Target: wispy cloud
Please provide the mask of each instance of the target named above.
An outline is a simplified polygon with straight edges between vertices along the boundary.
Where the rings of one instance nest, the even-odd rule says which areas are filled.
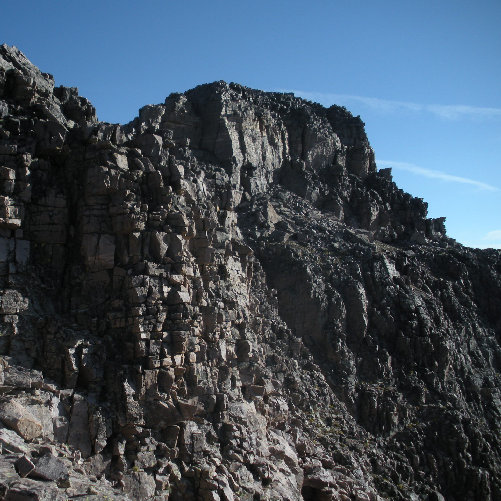
[[[425,110],[447,119],[455,119],[463,117],[492,118],[501,118],[501,108],[485,107],[477,107],[465,105],[426,105]]]
[[[395,168],[395,169],[404,170],[419,175],[430,178],[439,179],[448,182],[452,182],[472,185],[480,189],[490,191],[499,191],[499,188],[483,182],[459,176],[452,175],[441,171],[424,168],[411,163],[383,160],[378,160],[377,163],[379,166]]]
[[[495,230],[488,232],[483,238],[484,240],[497,241],[501,242],[501,230]]]
[[[482,243],[477,247],[484,248],[488,248],[501,249],[501,230],[493,230],[484,235],[481,240],[487,243]]]
[[[299,97],[318,102],[324,105],[333,105],[331,104],[345,105],[351,103],[360,103],[379,112],[392,113],[401,111],[414,112],[425,112],[433,114],[441,118],[453,120],[463,118],[469,118],[492,119],[501,118],[501,108],[489,107],[479,107],[463,105],[423,104],[407,101],[389,100],[371,97],[344,94],[324,93],[314,92],[299,90],[288,90],[282,89],[279,91],[288,92],[292,92]]]
[[[501,249],[501,241],[496,242],[488,244],[484,244],[479,241],[462,241],[461,243],[466,246],[469,247],[483,249]]]

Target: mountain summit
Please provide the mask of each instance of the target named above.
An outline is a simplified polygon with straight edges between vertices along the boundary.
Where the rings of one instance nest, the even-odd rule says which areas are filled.
[[[501,348],[501,251],[467,249],[447,237],[443,218],[427,219],[427,204],[397,188],[388,169],[378,170],[362,121],[340,106],[326,108],[288,94],[264,92],[220,81],[168,96],[163,104],[144,106],[134,120],[124,125],[99,122],[92,104],[73,88],[55,87],[52,75],[38,71],[18,49],[0,46],[0,445],[0,496],[4,499],[226,500],[501,500],[500,386]]]

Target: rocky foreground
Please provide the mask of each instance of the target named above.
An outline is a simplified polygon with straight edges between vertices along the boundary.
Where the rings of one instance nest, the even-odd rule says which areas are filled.
[[[288,94],[266,93],[221,81],[168,97],[162,105],[145,106],[129,125],[99,123],[92,105],[73,88],[55,87],[53,77],[33,66],[19,50],[3,45],[0,49],[0,381],[0,498],[7,500],[308,500],[501,500],[501,376],[501,251],[467,249],[445,236],[444,219],[427,219],[427,204],[397,188],[388,169],[378,170],[361,120],[339,106],[326,109]]]

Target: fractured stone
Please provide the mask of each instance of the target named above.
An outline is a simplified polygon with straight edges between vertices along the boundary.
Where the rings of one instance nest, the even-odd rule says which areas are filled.
[[[23,438],[28,441],[30,441],[42,435],[43,429],[41,422],[31,414],[31,412],[15,400],[0,403],[0,420],[6,425],[15,431]]]

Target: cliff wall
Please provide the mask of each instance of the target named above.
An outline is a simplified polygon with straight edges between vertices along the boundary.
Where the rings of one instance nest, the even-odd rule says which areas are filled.
[[[0,493],[6,499],[141,499],[262,500],[501,499],[500,416],[501,252],[466,249],[445,236],[444,219],[427,219],[427,204],[397,188],[388,169],[379,172],[361,120],[340,107],[325,108],[287,94],[267,93],[220,81],[168,96],[163,104],[145,106],[130,124],[121,125],[98,122],[93,106],[73,88],[55,87],[53,76],[40,72],[16,48],[0,47],[0,415],[1,422]]]

